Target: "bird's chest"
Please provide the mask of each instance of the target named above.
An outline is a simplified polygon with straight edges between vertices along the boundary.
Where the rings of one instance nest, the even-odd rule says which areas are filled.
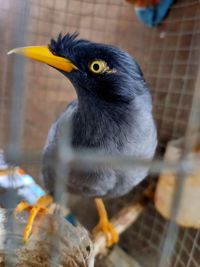
[[[96,116],[96,117],[87,119],[83,121],[79,120],[75,120],[73,124],[72,145],[76,148],[93,148],[103,150],[110,153],[117,153],[122,150],[126,144],[128,139],[131,134],[131,128],[125,125],[125,121],[121,121],[113,120],[113,118],[109,116],[105,117],[100,116],[100,117]]]

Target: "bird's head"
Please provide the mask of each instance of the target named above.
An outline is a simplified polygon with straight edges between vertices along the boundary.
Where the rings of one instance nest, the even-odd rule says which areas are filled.
[[[64,74],[73,84],[77,92],[78,98],[82,98],[91,96],[107,102],[130,102],[136,95],[141,94],[146,90],[144,79],[139,66],[133,58],[127,53],[115,47],[108,45],[96,43],[81,39],[77,39],[77,33],[64,35],[62,38],[61,33],[55,41],[53,38],[48,46],[37,46],[18,48],[12,50],[7,54],[14,53],[21,54],[27,57],[47,64],[55,68]]]

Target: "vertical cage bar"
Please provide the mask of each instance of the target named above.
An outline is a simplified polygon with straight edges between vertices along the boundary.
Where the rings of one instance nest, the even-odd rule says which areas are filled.
[[[8,150],[9,154],[14,156],[20,153],[22,149],[22,137],[24,125],[24,118],[25,96],[24,88],[25,74],[25,59],[21,57],[15,56],[15,57],[12,63],[11,84],[11,103],[10,118],[9,131]],[[18,3],[18,7],[20,11],[20,15],[16,16],[17,20],[15,25],[13,25],[13,33],[12,46],[14,47],[23,46],[26,42],[26,34],[28,18],[29,10],[29,5],[28,1],[24,0],[20,0]]]

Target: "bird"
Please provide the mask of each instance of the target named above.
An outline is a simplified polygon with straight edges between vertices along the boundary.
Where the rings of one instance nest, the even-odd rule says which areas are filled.
[[[25,232],[25,240],[29,237],[33,221],[38,212],[47,212],[47,207],[52,201],[55,191],[56,168],[53,163],[57,157],[58,148],[61,137],[61,129],[65,126],[66,122],[70,117],[72,129],[71,144],[74,150],[83,149],[92,149],[99,150],[110,156],[116,155],[133,157],[139,159],[151,160],[154,156],[157,145],[157,131],[152,109],[152,97],[139,64],[130,54],[121,49],[111,45],[94,42],[79,38],[77,32],[73,33],[59,34],[57,38],[51,39],[49,45],[43,46],[35,46],[16,48],[10,51],[9,54],[15,53],[47,64],[63,74],[66,78],[70,80],[75,90],[77,98],[71,102],[57,118],[50,128],[43,152],[42,171],[44,184],[49,194],[38,200],[35,206],[31,206],[24,202],[19,204],[15,211],[19,212],[25,209],[32,210]],[[127,170],[109,167],[90,170],[79,170],[72,167],[66,176],[66,190],[84,197],[94,199],[100,217],[99,222],[93,231],[94,236],[101,231],[105,236],[108,247],[118,242],[119,238],[113,226],[109,221],[103,200],[107,198],[116,198],[125,195],[140,183],[148,175],[148,167],[139,166]]]

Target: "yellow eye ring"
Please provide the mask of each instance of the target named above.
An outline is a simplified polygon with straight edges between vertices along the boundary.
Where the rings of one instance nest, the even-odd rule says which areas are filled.
[[[108,70],[109,69],[106,63],[107,62],[105,62],[102,60],[94,60],[94,61],[90,63],[89,67],[90,71],[96,74],[100,74]]]

